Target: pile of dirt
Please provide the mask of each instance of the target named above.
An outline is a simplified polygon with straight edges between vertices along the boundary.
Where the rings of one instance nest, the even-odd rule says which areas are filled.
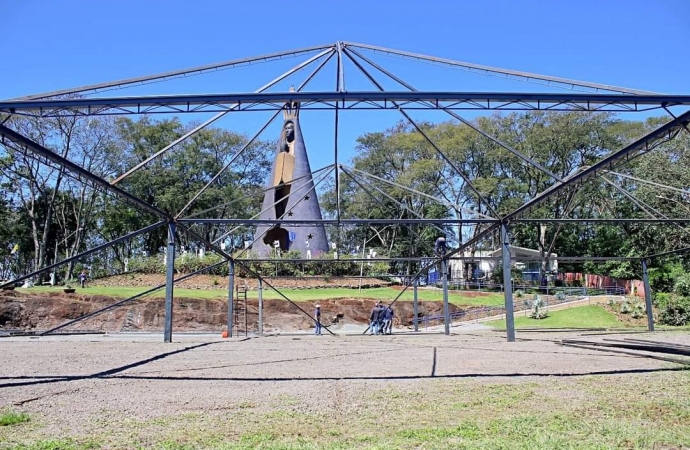
[[[0,291],[0,329],[22,330],[29,331],[50,329],[114,304],[122,300],[99,295],[86,295],[81,293]],[[70,326],[67,330],[78,331],[159,331],[164,327],[164,298],[144,298],[131,301]],[[173,307],[173,328],[178,331],[219,331],[224,329],[227,323],[227,301],[219,299],[200,299],[175,297]],[[314,325],[310,317],[316,302],[300,302],[296,306],[284,300],[264,300],[264,332],[308,330]],[[346,298],[318,300],[321,306],[323,321],[326,326],[346,324],[366,324],[376,299]],[[258,330],[258,300],[247,300],[246,305],[241,301],[235,312],[236,326],[239,331],[254,331]],[[410,326],[413,321],[413,306],[411,301],[397,301],[394,306],[396,326]],[[419,304],[419,316],[436,316],[442,314],[442,303],[426,301]],[[450,305],[451,314],[459,309],[455,306]]]

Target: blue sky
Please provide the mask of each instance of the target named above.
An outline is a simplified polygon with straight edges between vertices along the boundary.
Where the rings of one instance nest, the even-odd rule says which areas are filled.
[[[246,1],[116,0],[0,0],[0,25],[4,39],[0,78],[0,99],[172,70],[338,41],[353,41],[486,65],[667,93],[689,93],[690,0],[683,0],[459,1],[340,1],[312,0],[285,2],[258,0]],[[252,91],[307,57],[303,56],[216,73],[100,94],[109,96],[130,95]],[[554,91],[543,86],[516,82],[392,58],[379,55],[376,60],[419,89],[470,91]],[[332,163],[333,133],[333,112],[313,112],[302,116],[302,125],[313,168]],[[402,119],[395,111],[342,115],[339,144],[343,160],[352,156],[356,137],[366,132],[385,129]],[[271,115],[254,113],[222,120],[220,125],[252,136]],[[331,63],[329,72],[314,80],[307,90],[333,90],[336,71]],[[345,69],[348,90],[361,90],[367,86],[351,65]],[[286,90],[290,84],[298,85],[309,72],[302,72],[273,90]],[[277,122],[262,137],[273,140],[280,133]],[[441,121],[448,117],[415,114],[414,118]],[[198,122],[210,116],[185,117]]]

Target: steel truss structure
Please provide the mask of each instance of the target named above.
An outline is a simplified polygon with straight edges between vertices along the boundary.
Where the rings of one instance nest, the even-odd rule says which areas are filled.
[[[194,202],[268,126],[288,103],[299,102],[302,110],[332,110],[335,122],[334,165],[320,170],[336,171],[337,214],[335,219],[315,221],[279,220],[286,225],[320,224],[338,226],[385,225],[482,226],[482,231],[447,254],[439,257],[385,258],[380,261],[409,261],[426,262],[415,276],[415,280],[432,265],[440,264],[442,273],[446,273],[449,260],[462,258],[463,251],[499,231],[501,237],[507,331],[507,341],[515,341],[511,279],[510,226],[517,223],[562,224],[566,223],[595,224],[649,223],[681,225],[690,223],[690,218],[669,218],[644,206],[640,201],[632,198],[633,203],[651,216],[647,219],[629,218],[594,219],[562,218],[552,219],[525,217],[536,207],[560,194],[580,187],[590,179],[616,173],[616,168],[674,138],[684,130],[690,132],[690,110],[676,116],[669,111],[670,107],[690,107],[690,95],[671,95],[487,66],[352,42],[337,43],[274,53],[169,72],[43,93],[0,101],[0,142],[9,149],[29,152],[42,162],[57,164],[81,179],[159,218],[160,222],[21,277],[18,282],[165,225],[168,230],[167,254],[174,255],[176,232],[187,233],[225,259],[220,264],[229,264],[228,331],[232,335],[234,270],[238,264],[269,287],[269,283],[249,267],[248,263],[265,260],[236,258],[197,234],[192,227],[197,224],[252,226],[279,222],[255,219],[203,218],[183,214]],[[377,177],[346,166],[338,161],[339,113],[350,110],[395,110],[418,131],[443,160],[460,176],[483,204],[489,205],[462,170],[455,166],[445,153],[405,111],[438,110],[461,122],[552,179],[553,185],[508,214],[500,215],[486,206],[490,215],[455,206],[470,216],[462,220],[410,219],[343,219],[340,213],[340,174],[348,176],[372,197],[383,195],[392,200],[382,189],[367,183]],[[561,179],[537,162],[477,127],[457,113],[464,110],[487,111],[595,111],[636,112],[664,110],[673,116],[668,122],[592,165]],[[206,113],[218,113],[111,182],[103,179],[7,126],[7,119],[13,115],[36,117]],[[252,111],[274,111],[274,115],[213,179],[175,216],[169,214],[117,187],[119,182],[178,144],[227,114]],[[310,57],[252,93],[238,93],[112,97],[89,97],[105,91],[211,72],[313,53]],[[387,55],[483,74],[566,89],[566,93],[464,92],[460,91],[438,92],[419,91],[362,53]],[[172,342],[173,287],[175,282],[191,277],[209,268],[175,279],[173,258],[167,258],[166,285],[159,286],[47,331],[52,332],[116,307],[161,288],[166,288],[164,342]],[[565,261],[634,260],[642,264],[649,329],[654,330],[647,266],[649,259],[689,250],[679,249],[655,255],[641,255],[636,258],[618,257],[558,258]],[[333,58],[336,62],[335,90],[327,92],[304,92],[304,88]],[[349,61],[377,90],[349,92],[345,84],[345,61]],[[317,66],[294,92],[266,92],[279,82],[311,65]],[[398,91],[386,90],[373,75],[374,70],[403,87]],[[450,334],[447,277],[443,276],[445,333]],[[311,316],[277,289],[279,294],[306,315]],[[405,186],[395,185],[416,195],[428,196]],[[355,258],[350,261],[373,261]],[[399,299],[404,290],[392,302]]]

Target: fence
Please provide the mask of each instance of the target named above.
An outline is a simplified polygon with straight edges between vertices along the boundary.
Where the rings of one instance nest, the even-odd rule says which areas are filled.
[[[523,299],[523,308],[518,309],[519,303],[514,295],[513,304],[513,308],[515,312],[527,312],[531,310],[532,302],[538,297],[540,297],[545,307],[552,306],[585,299],[590,296],[601,295],[625,295],[626,291],[624,287],[620,286],[606,286],[599,288],[576,287],[564,288],[550,288],[551,294],[527,294],[516,298]],[[471,321],[503,315],[507,312],[504,306],[490,306],[488,307],[476,308],[455,312],[450,314],[450,322],[463,321]],[[420,324],[425,328],[442,324],[445,316],[441,315],[423,316],[420,320]]]

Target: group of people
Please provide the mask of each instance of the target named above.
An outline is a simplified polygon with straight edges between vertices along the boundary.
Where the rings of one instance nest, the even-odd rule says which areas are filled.
[[[370,327],[369,329],[370,335],[375,335],[392,334],[392,326],[394,315],[393,309],[390,305],[386,305],[381,302],[377,302],[373,308],[370,315]]]

